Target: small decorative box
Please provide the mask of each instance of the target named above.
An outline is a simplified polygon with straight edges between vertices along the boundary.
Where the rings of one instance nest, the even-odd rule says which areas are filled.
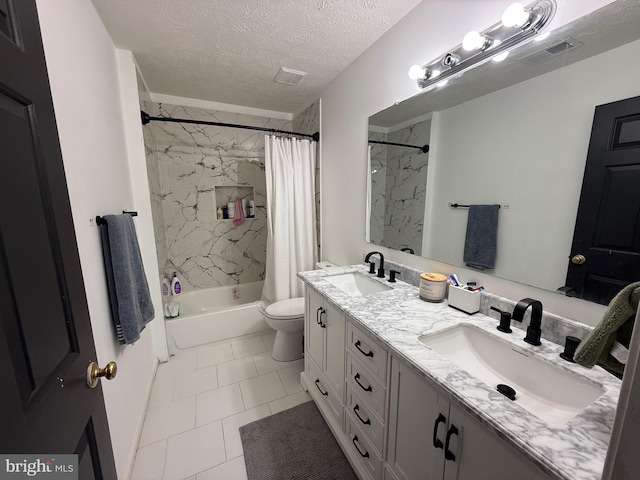
[[[480,303],[481,295],[480,291],[471,291],[464,288],[449,285],[448,294],[448,305],[469,314],[477,313],[480,309]]]

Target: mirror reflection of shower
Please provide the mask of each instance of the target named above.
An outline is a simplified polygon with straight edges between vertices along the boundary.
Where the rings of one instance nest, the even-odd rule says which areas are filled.
[[[422,250],[428,163],[429,154],[419,149],[373,142],[387,142],[412,145],[424,145],[428,149],[431,127],[431,119],[419,119],[408,125],[404,123],[388,128],[378,128],[370,126],[369,134],[370,148],[370,179],[368,205],[369,241],[375,244],[399,250],[406,247],[419,255]]]

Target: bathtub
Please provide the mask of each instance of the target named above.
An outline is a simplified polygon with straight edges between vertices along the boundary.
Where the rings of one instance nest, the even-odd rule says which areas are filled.
[[[253,282],[234,286],[225,286],[199,290],[185,293],[177,298],[180,302],[180,316],[175,318],[169,318],[165,320],[169,352],[173,353],[182,350],[245,335],[271,331],[258,309],[262,290],[263,282]]]

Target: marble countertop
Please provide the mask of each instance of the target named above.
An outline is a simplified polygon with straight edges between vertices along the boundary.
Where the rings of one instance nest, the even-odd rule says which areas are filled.
[[[391,354],[404,360],[423,376],[445,391],[454,404],[506,439],[522,454],[553,478],[572,480],[595,480],[601,477],[616,410],[621,382],[600,368],[587,369],[560,359],[559,354],[564,348],[543,339],[539,347],[525,343],[519,329],[513,335],[496,331],[497,320],[478,313],[470,315],[449,307],[446,301],[441,303],[428,303],[419,299],[418,288],[401,281],[393,284],[368,274],[364,264],[298,273],[301,279],[322,294],[332,303],[389,348]],[[499,337],[545,361],[557,364],[560,368],[577,373],[602,386],[604,392],[601,396],[562,427],[552,427],[462,369],[418,340],[419,336],[445,329],[460,323],[468,323]],[[370,278],[394,288],[390,290],[362,297],[351,297],[324,279],[328,276],[347,272],[362,272]]]

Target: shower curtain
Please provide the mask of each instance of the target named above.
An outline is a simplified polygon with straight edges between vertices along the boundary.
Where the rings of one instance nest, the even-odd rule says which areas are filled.
[[[298,272],[314,269],[317,258],[315,216],[315,183],[316,143],[308,140],[289,139],[272,136],[265,136],[265,166],[267,201],[267,249],[265,278],[263,290],[263,298],[270,302],[274,302],[304,296],[303,284],[297,277]]]

